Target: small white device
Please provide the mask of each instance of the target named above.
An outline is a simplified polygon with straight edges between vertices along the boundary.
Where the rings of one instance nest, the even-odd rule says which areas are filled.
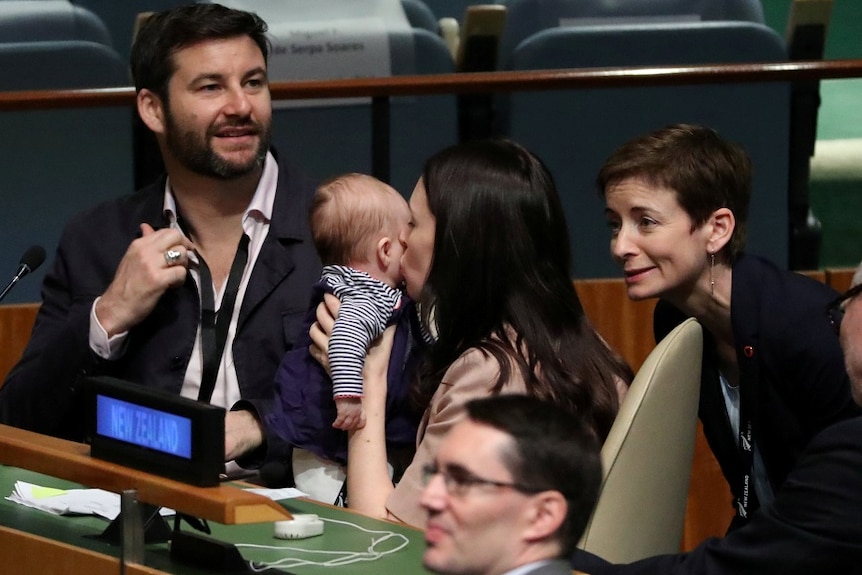
[[[301,539],[321,535],[324,530],[324,524],[317,514],[294,514],[292,520],[277,521],[274,525],[274,537],[281,539]]]

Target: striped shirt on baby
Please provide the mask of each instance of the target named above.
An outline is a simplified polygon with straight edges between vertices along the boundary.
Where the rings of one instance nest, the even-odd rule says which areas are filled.
[[[362,372],[368,346],[384,331],[394,311],[401,306],[401,291],[391,287],[365,273],[343,265],[326,265],[323,269],[321,278],[340,301],[340,306],[329,341],[328,354],[333,387],[333,397],[361,397],[363,392]]]

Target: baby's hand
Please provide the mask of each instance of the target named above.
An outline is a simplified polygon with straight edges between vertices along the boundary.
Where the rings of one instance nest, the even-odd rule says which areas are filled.
[[[337,416],[332,425],[334,428],[348,431],[362,428],[365,424],[365,414],[362,405],[361,397],[337,397],[335,401],[337,409]]]

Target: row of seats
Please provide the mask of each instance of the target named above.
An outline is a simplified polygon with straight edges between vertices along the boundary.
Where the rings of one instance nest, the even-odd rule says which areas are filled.
[[[783,83],[745,84],[512,93],[483,98],[470,95],[461,99],[461,138],[498,134],[515,138],[537,152],[550,167],[561,188],[572,234],[575,274],[579,277],[603,277],[616,273],[615,267],[594,244],[602,238],[601,203],[594,189],[593,178],[607,155],[619,144],[636,135],[676,122],[702,123],[747,147],[756,167],[750,221],[749,249],[795,269],[816,268],[820,232],[807,204],[808,162],[813,150],[818,100],[816,84],[801,87]],[[769,62],[822,57],[822,39],[790,45],[765,23],[761,0],[497,0],[496,6],[443,2],[450,14],[470,8],[462,23],[462,45],[473,28],[480,34],[499,34],[492,50],[481,40],[472,44],[487,52],[471,58],[462,51],[460,64],[470,71],[499,69],[515,71],[628,66],[667,66],[716,63]],[[505,25],[497,32],[490,17],[501,4],[506,7]],[[810,41],[826,30],[804,30]],[[470,17],[488,19],[470,25]],[[435,0],[426,0],[434,10]]]
[[[599,167],[617,145],[635,136],[678,121],[709,125],[747,148],[756,167],[749,230],[749,248],[785,266],[790,263],[789,190],[792,91],[788,83],[765,83],[533,92],[518,92],[478,101],[479,111],[474,96],[462,100],[462,122],[478,117],[480,126],[462,126],[462,136],[496,134],[512,137],[536,152],[547,163],[561,190],[571,232],[574,270],[577,277],[610,277],[618,271],[602,249],[608,235],[601,217],[603,207],[593,183]],[[508,9],[494,59],[484,69],[524,71],[551,69],[785,61],[789,55],[785,40],[764,24],[763,8],[759,0],[497,0]],[[464,11],[476,2],[453,8],[451,1],[444,9]],[[490,127],[481,125],[482,120],[492,123]],[[436,2],[426,0],[433,10]]]
[[[0,38],[5,42],[18,42],[48,40],[79,40],[111,45],[111,36],[103,20],[90,11],[72,4],[66,0],[4,0],[0,6]]]
[[[748,246],[783,266],[789,265],[788,189],[791,118],[791,92],[789,83],[772,82],[614,88],[515,93],[497,98],[500,130],[536,152],[547,163],[561,191],[570,229],[576,274],[586,277],[611,277],[619,271],[602,248],[610,237],[601,215],[604,207],[594,185],[595,177],[607,156],[622,142],[672,123],[684,122],[707,125],[746,148],[755,166],[749,221]],[[749,22],[687,22],[676,24],[635,24],[554,28],[533,35],[519,45],[512,55],[511,69],[518,71],[544,69],[707,64],[786,61],[785,43],[769,27]]]
[[[750,247],[782,264],[787,264],[787,186],[790,91],[787,84],[748,84],[587,90],[499,95],[491,102],[497,115],[496,131],[526,144],[548,163],[562,193],[572,235],[575,277],[612,277],[618,274],[607,255],[602,208],[591,182],[603,160],[617,145],[635,135],[681,120],[706,124],[746,146],[756,165],[754,198],[751,212]],[[590,13],[584,0],[508,0],[508,35],[516,23],[525,37],[505,59],[510,70],[581,67],[710,63],[785,60],[784,41],[763,24],[758,0],[595,0]],[[24,223],[10,236],[17,241],[9,260],[32,241],[33,228],[53,237],[39,238],[48,246],[54,246],[63,222],[73,213],[103,197],[112,197],[144,182],[134,176],[131,110],[107,108],[58,111],[0,112],[0,193],[17,199],[19,209],[54,204],[48,227],[30,228]],[[111,0],[0,0],[0,67],[15,71],[0,78],[1,90],[100,87],[128,84],[127,64],[118,52],[129,48],[135,13],[182,4],[179,0],[142,0],[134,3]],[[277,109],[274,115],[274,144],[317,178],[347,171],[372,171],[370,103]],[[459,139],[456,96],[394,97],[391,103],[391,182],[406,195],[410,193],[426,156]],[[410,32],[390,35],[392,75],[454,72],[452,54],[439,34],[431,1],[400,0]],[[27,42],[8,41],[3,37],[5,8],[26,5],[64,12],[65,32],[55,40],[33,34]],[[680,21],[559,26],[575,19],[592,18],[604,4],[604,16],[619,19],[627,5],[630,17],[643,17],[648,6],[669,16],[681,12]],[[223,0],[247,9],[268,10],[280,0]],[[35,293],[19,290],[23,302],[38,299]],[[70,39],[75,29],[88,31],[85,39]],[[267,17],[271,26],[290,16],[289,10],[281,17]],[[110,33],[97,38],[98,20]],[[719,14],[716,6],[737,10]],[[40,163],[60,164],[46,171]],[[530,34],[530,24],[543,28]],[[80,175],[100,174],[96,179]]]
[[[506,8],[509,15],[502,38],[501,55],[509,56],[524,39],[544,29],[570,25],[668,21],[710,21],[733,20],[763,23],[763,9],[759,0],[628,0],[624,1],[594,0],[496,0],[495,4]],[[109,0],[2,0],[0,7],[0,42],[55,40],[78,40],[100,43],[114,48],[124,61],[128,58],[136,16],[139,12],[156,11],[184,4],[186,0],[143,0],[132,3]],[[470,1],[400,0],[406,16],[412,26],[436,33],[440,32],[440,14],[452,19],[463,19],[467,9],[489,5]],[[504,57],[504,67],[509,64]]]
[[[4,222],[0,253],[0,273],[13,273],[20,257],[27,247],[35,243],[43,245],[50,253],[57,244],[63,226],[76,213],[97,202],[131,190],[133,186],[132,110],[124,107],[0,111],[0,195],[3,199]],[[1,0],[0,8],[0,91],[103,88],[129,85],[128,64],[116,51],[108,27],[100,17],[83,7],[64,0]],[[51,256],[44,266],[10,293],[3,303],[38,301],[41,281]]]
[[[637,0],[617,1],[603,0],[583,1],[561,0],[509,0],[499,2],[507,6],[506,26],[501,40],[501,67],[510,69],[516,51],[524,40],[544,30],[563,27],[596,25],[647,24],[722,21],[764,23],[763,9],[759,0]]]
[[[0,66],[4,73],[0,79],[0,90],[34,90],[123,86],[129,83],[127,61],[115,50],[110,30],[102,18],[86,8],[65,0],[1,0],[0,5]]]

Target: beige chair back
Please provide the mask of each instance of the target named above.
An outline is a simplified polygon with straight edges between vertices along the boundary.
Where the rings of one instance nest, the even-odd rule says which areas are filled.
[[[703,339],[701,327],[695,319],[688,319],[673,330],[651,352],[637,373],[601,452],[604,478],[596,508],[578,546],[613,563],[626,563],[657,554],[678,552],[683,531],[697,419]]]

